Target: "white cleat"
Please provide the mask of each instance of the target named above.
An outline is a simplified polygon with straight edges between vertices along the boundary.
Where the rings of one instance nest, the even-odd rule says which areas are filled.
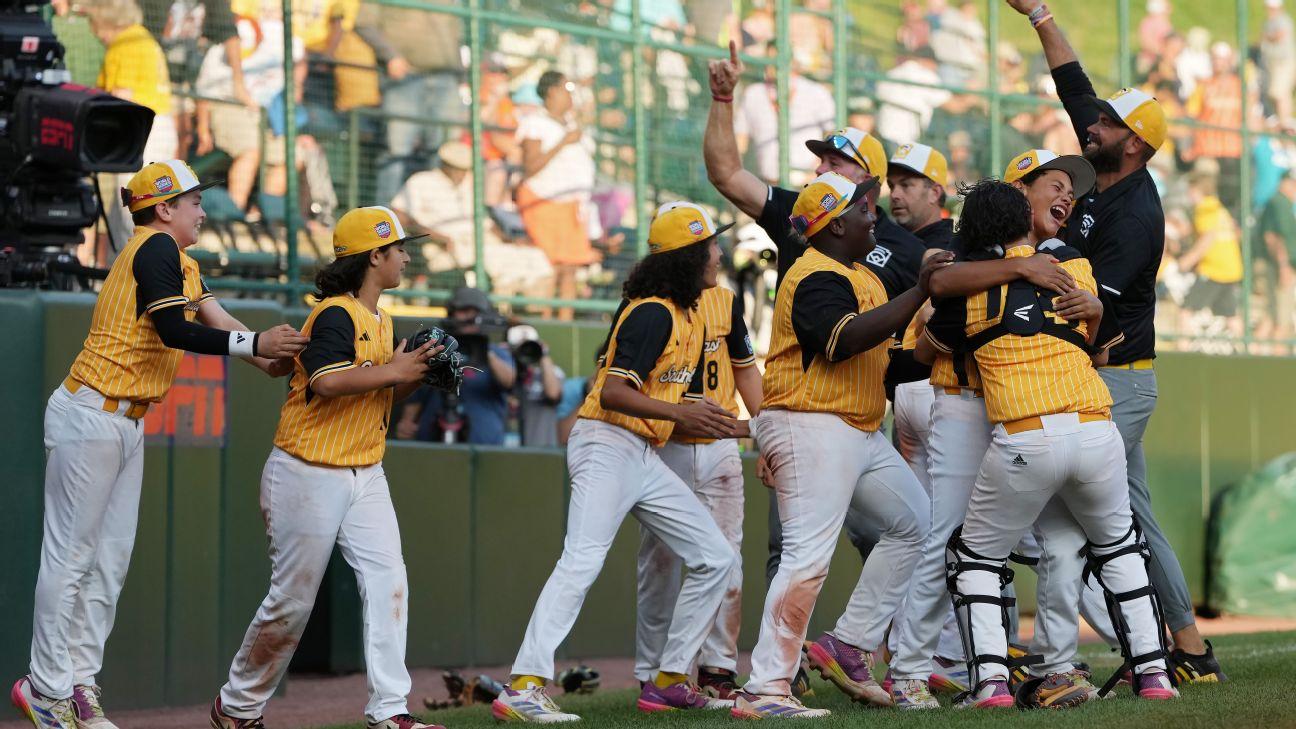
[[[498,721],[515,721],[535,723],[558,723],[580,721],[578,715],[563,712],[547,694],[544,686],[529,684],[525,689],[515,690],[506,686],[492,705],[492,714]]]
[[[39,729],[79,729],[71,699],[51,699],[40,694],[32,687],[28,677],[23,677],[14,684],[11,691],[11,700],[16,708]]]

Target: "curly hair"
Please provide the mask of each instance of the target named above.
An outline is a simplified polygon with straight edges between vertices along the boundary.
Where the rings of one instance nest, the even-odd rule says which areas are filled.
[[[681,308],[691,308],[698,302],[704,287],[702,273],[710,254],[711,240],[690,245],[680,249],[646,256],[631,270],[623,286],[623,296],[628,299],[659,297],[669,299]]]
[[[964,199],[961,217],[956,231],[970,250],[980,250],[1014,242],[1026,236],[1031,228],[1031,209],[1027,199],[1023,193],[1011,185],[994,178],[987,178],[970,185],[960,185],[959,193]]]
[[[318,271],[315,280],[316,291],[312,295],[318,300],[349,293],[356,294],[362,285],[369,266],[370,256],[366,253],[337,258]],[[386,252],[394,243],[376,249],[381,252]]]

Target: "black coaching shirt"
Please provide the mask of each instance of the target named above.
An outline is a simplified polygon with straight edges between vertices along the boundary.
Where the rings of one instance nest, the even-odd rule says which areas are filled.
[[[1161,201],[1153,179],[1146,168],[1141,168],[1100,193],[1095,191],[1076,201],[1067,226],[1060,234],[1067,244],[1079,250],[1089,261],[1098,284],[1111,298],[1117,320],[1125,335],[1124,342],[1111,349],[1109,365],[1119,365],[1155,357],[1155,283],[1164,248],[1165,221]],[[1088,128],[1098,120],[1098,108],[1092,103],[1097,94],[1079,62],[1071,62],[1051,71],[1059,94],[1083,148],[1088,138]]]

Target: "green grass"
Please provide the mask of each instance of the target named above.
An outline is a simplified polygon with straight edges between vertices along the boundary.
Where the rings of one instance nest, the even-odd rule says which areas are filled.
[[[1098,729],[1122,727],[1192,729],[1236,729],[1296,727],[1296,710],[1291,699],[1296,673],[1296,631],[1220,637],[1212,642],[1231,679],[1227,684],[1186,686],[1181,700],[1169,702],[1147,702],[1134,699],[1126,688],[1120,689],[1116,698],[1064,712],[952,711],[905,712],[866,708],[851,703],[829,683],[815,681],[815,696],[806,699],[809,705],[830,708],[834,713],[830,718],[805,724],[828,729],[866,724],[872,729],[888,729],[892,727],[950,727],[960,729],[987,729],[1007,726]],[[737,721],[718,711],[647,716],[634,710],[635,691],[604,691],[585,697],[558,697],[564,709],[583,715],[581,726],[609,729],[687,728],[707,729],[738,726]],[[485,729],[496,726],[487,706],[423,713],[424,718],[452,729]],[[1099,646],[1085,646],[1081,655],[1093,664],[1096,678],[1106,679],[1120,662]],[[363,724],[350,724],[333,729],[361,729]]]

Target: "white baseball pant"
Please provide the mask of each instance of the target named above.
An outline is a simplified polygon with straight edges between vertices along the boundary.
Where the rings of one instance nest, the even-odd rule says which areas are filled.
[[[103,411],[104,397],[86,386],[71,394],[62,384],[49,398],[44,420],[44,443],[47,456],[41,558],[35,593],[30,672],[33,687],[42,694],[57,699],[71,697],[75,685],[93,685],[102,664],[105,644],[113,626],[118,599],[127,573],[137,527],[143,464],[143,422],[124,417],[131,404],[122,402],[114,413]]]
[[[335,544],[355,572],[362,602],[364,651],[369,699],[364,712],[373,723],[406,712],[411,682],[405,664],[408,606],[408,584],[397,521],[382,463],[356,468],[314,466],[275,447],[266,461],[261,481],[260,502],[267,529],[272,570],[269,591],[258,610],[231,665],[228,681],[219,692],[225,713],[234,718],[258,718],[286,672],[304,630]]]
[[[596,420],[581,418],[573,429],[568,445],[568,463],[571,476],[571,494],[563,552],[537,600],[512,670],[513,676],[532,675],[547,679],[554,678],[554,653],[571,630],[588,590],[603,567],[604,559],[626,515],[632,514],[682,560],[687,572],[678,594],[658,669],[665,672],[688,673],[713,626],[739,557],[696,494],[669,468],[649,442],[623,428]]]
[[[740,555],[744,499],[744,482],[741,461],[736,440],[727,439],[695,444],[670,442],[657,450],[661,459],[696,495],[709,512],[738,558],[725,587],[724,597],[712,628],[707,635],[697,659],[699,666],[736,671],[738,631],[740,627],[742,575]],[[652,531],[642,527],[638,563],[635,678],[641,681],[651,681],[658,672],[673,609],[680,591],[682,562]]]
[[[933,387],[926,380],[899,384],[895,388],[893,411],[899,451],[927,492],[931,493],[928,444],[931,424],[931,412],[934,400]]]
[[[1125,468],[1123,440],[1112,421],[1081,422],[1075,413],[1043,416],[1043,429],[1010,434],[998,425],[972,491],[962,532],[962,543],[974,557],[962,556],[966,561],[1002,567],[1012,549],[1037,521],[1046,551],[1052,547],[1047,541],[1061,535],[1072,544],[1078,531],[1099,555],[1110,554],[1134,541]],[[977,654],[1004,656],[1008,647],[999,606],[973,602],[969,607],[971,632]],[[1159,626],[1149,597],[1122,603],[1121,612],[1130,630],[1131,647],[1136,656],[1159,649]],[[1141,554],[1124,554],[1103,566],[1103,577],[1114,592],[1122,593],[1146,587],[1149,581]],[[966,570],[957,574],[958,591],[964,595],[998,595],[999,580],[996,574],[982,570]],[[1073,654],[1078,634],[1078,616],[1075,608],[1057,611],[1050,624],[1059,632],[1052,637],[1068,644],[1067,656]],[[1054,580],[1051,586],[1058,594],[1058,605],[1079,605],[1079,581]],[[1008,677],[1007,666],[988,662],[980,667],[980,679]],[[1137,673],[1151,667],[1165,668],[1164,660],[1158,659],[1134,666]]]
[[[827,572],[848,509],[855,509],[880,528],[881,538],[865,562],[848,606],[831,633],[842,641],[869,651],[877,648],[908,587],[929,529],[929,503],[921,485],[897,452],[881,433],[859,431],[832,413],[763,410],[752,422],[755,436],[772,466],[783,532],[783,558],[767,593],[758,643],[752,654],[752,673],[744,690],[755,694],[789,695],[789,682],[796,673],[811,613]]]

